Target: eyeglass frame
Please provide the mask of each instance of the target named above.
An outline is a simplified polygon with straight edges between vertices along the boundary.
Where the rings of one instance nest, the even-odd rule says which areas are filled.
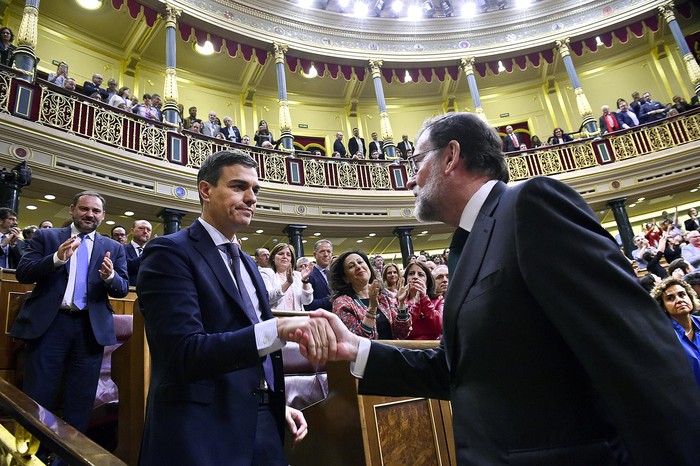
[[[438,147],[432,148],[422,152],[412,155],[406,159],[408,163],[410,169],[413,175],[417,175],[420,168],[419,164],[425,156],[426,156],[431,152],[443,149],[447,146]]]

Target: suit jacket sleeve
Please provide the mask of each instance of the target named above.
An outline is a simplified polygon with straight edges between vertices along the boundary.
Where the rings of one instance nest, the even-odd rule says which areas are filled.
[[[145,249],[138,278],[137,289],[146,324],[146,330],[153,357],[166,362],[169,378],[187,383],[214,378],[235,370],[260,365],[254,330],[241,309],[234,309],[231,301],[226,298],[220,285],[211,275],[211,271],[197,253],[167,237],[159,237],[151,240]],[[229,330],[235,326],[237,330]]]
[[[667,319],[657,303],[639,286],[628,262],[623,256],[614,240],[601,226],[584,200],[567,186],[547,178],[536,178],[527,183],[520,193],[515,205],[515,233],[518,265],[529,290],[552,324],[570,348],[600,394],[636,464],[689,464],[698,460],[685,457],[700,427],[700,392],[693,379],[688,362]],[[550,247],[556,243],[556,254],[551,254]]]
[[[52,274],[58,269],[54,266],[53,259],[53,254],[57,251],[59,243],[53,248],[53,243],[48,236],[39,230],[37,230],[28,245],[17,267],[16,274],[17,280],[21,283],[27,284],[36,282],[46,275]]]

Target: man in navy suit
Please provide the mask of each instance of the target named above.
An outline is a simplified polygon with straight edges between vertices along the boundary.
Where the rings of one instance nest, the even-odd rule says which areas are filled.
[[[327,277],[328,270],[333,254],[333,247],[331,242],[325,239],[321,239],[316,242],[314,246],[314,256],[316,263],[312,272],[308,279],[313,288],[313,300],[310,304],[305,306],[305,310],[315,310],[321,308],[329,311],[332,310],[331,291]]]
[[[371,133],[372,140],[369,144],[369,153],[370,155],[375,152],[379,152],[379,159],[384,161],[385,157],[383,150],[383,141],[380,141],[379,142],[377,132]]]
[[[457,228],[450,247],[450,283],[444,303],[443,337],[439,348],[427,350],[403,349],[364,339],[349,332],[336,315],[317,310],[332,322],[338,338],[338,355],[354,361],[353,373],[362,377],[358,389],[364,394],[441,398],[451,400],[456,458],[459,465],[618,465],[697,464],[700,457],[700,391],[671,326],[652,298],[638,285],[636,276],[613,238],[607,233],[583,198],[569,186],[549,177],[537,177],[508,187],[508,171],[498,134],[475,114],[454,112],[427,120],[417,138],[416,153],[421,155],[406,187],[416,195],[415,215],[422,221],[441,221]]]
[[[223,120],[224,125],[225,126],[221,128],[220,132],[224,134],[225,139],[237,143],[241,143],[242,139],[241,133],[238,128],[234,125],[231,117],[226,115]]]
[[[126,257],[130,286],[136,286],[137,278],[142,258],[143,250],[151,235],[152,231],[152,225],[147,220],[135,220],[131,229],[132,241],[124,246]]]
[[[264,282],[253,260],[237,248],[236,233],[249,226],[255,211],[259,185],[255,161],[248,155],[235,151],[222,151],[209,156],[201,166],[197,178],[202,214],[189,228],[173,234],[152,239],[146,246],[137,282],[137,288],[151,355],[151,376],[140,460],[141,466],[174,464],[287,466],[283,450],[283,427],[285,423],[284,382],[280,349],[289,338],[301,343],[302,353],[308,353],[312,361],[321,362],[334,353],[333,333],[325,320],[305,317],[273,318]],[[287,407],[286,421],[296,443],[306,434],[306,424],[300,412]]]
[[[36,230],[15,272],[19,283],[37,283],[16,319],[11,331],[12,337],[26,341],[26,361],[23,391],[46,408],[53,410],[62,380],[63,408],[63,419],[83,433],[87,428],[93,405],[103,357],[103,347],[116,343],[112,309],[108,302],[109,297],[122,298],[128,294],[128,280],[123,246],[96,232],[105,215],[105,201],[97,192],[84,191],[76,195],[70,207],[72,222],[69,227]]]
[[[619,111],[616,114],[618,122],[623,129],[628,129],[635,126],[639,125],[639,120],[635,112],[629,109],[627,102],[623,99],[617,99],[617,106]]]

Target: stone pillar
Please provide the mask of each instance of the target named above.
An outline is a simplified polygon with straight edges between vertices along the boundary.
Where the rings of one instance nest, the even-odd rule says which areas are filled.
[[[383,142],[383,150],[386,160],[398,159],[396,152],[396,146],[393,141],[393,134],[386,105],[381,79],[381,74],[380,70],[384,61],[377,59],[369,59],[369,65],[372,75],[380,118],[380,131]]]
[[[177,103],[178,99],[178,92],[176,76],[176,35],[177,21],[182,11],[176,9],[167,3],[161,17],[166,21],[166,60],[165,81],[163,95],[165,102],[163,108],[163,116],[165,121],[176,127],[180,125],[180,117],[178,113]]]
[[[616,222],[623,246],[624,254],[630,259],[634,259],[632,256],[632,252],[635,248],[634,241],[634,233],[627,214],[625,207],[626,198],[617,198],[607,202],[607,204],[612,211]]]
[[[164,226],[164,234],[166,235],[178,232],[181,228],[181,219],[189,212],[180,210],[168,208],[162,208],[158,214],[158,218],[162,219]]]
[[[414,251],[412,243],[411,233],[414,227],[397,227],[393,229],[393,234],[398,237],[402,256],[403,267],[405,268],[407,265],[409,260],[409,256],[413,255]]]
[[[467,79],[470,92],[474,105],[474,113],[476,114],[485,121],[487,121],[480,99],[480,97],[474,73],[474,67],[475,57],[469,57],[460,59],[462,69]]]
[[[3,167],[0,171],[0,207],[7,207],[19,213],[19,204],[21,189],[22,187],[30,185],[32,179],[30,170],[27,165],[26,160],[17,165],[13,170],[8,172]]]
[[[576,99],[579,112],[583,119],[583,125],[586,131],[590,135],[594,135],[599,133],[598,125],[596,120],[592,115],[592,111],[589,103],[583,91],[571,58],[568,45],[570,41],[569,37],[564,39],[556,41],[556,50],[560,53],[576,96]]]
[[[685,39],[673,12],[674,2],[670,1],[658,7],[660,13],[664,18],[668,25],[673,35],[675,41],[683,57],[690,79],[694,86],[696,95],[700,98],[700,67],[696,61]]]
[[[280,144],[280,149],[294,154],[293,136],[291,130],[292,122],[288,104],[284,60],[285,62],[285,54],[288,49],[287,45],[273,42],[275,58],[275,63],[277,78],[279,106],[279,122],[281,131]]]
[[[38,59],[34,53],[37,43],[37,32],[38,18],[39,0],[25,0],[25,6],[22,18],[18,32],[16,36],[17,42],[17,47],[14,53],[13,68],[21,72],[19,78],[30,82],[34,82],[36,77],[36,70]]]
[[[305,225],[289,225],[282,231],[288,235],[289,243],[291,245],[294,247],[296,253],[297,259],[304,256],[304,252],[302,240],[303,240],[303,231],[308,227]],[[292,264],[295,271],[296,269],[296,264]]]

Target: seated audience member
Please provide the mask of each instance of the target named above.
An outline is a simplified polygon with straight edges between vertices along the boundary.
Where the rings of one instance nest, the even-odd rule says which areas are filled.
[[[221,130],[221,125],[217,124],[218,118],[216,112],[212,111],[209,114],[209,119],[202,123],[202,134],[212,137],[216,137],[216,136]]]
[[[147,93],[143,95],[143,103],[139,104],[132,108],[132,112],[144,118],[159,121],[159,112],[152,104],[152,96]]]
[[[602,134],[613,132],[622,129],[622,127],[619,122],[617,116],[616,112],[610,112],[610,109],[608,105],[603,105],[601,108],[602,114],[599,118],[599,126]]]
[[[683,113],[684,112],[692,109],[692,108],[685,100],[685,99],[677,95],[673,97],[673,101],[674,103],[672,107],[674,109],[679,113]]]
[[[407,338],[413,340],[439,340],[442,333],[442,321],[444,300],[435,294],[435,284],[430,270],[423,263],[417,262],[408,265],[403,274],[404,285],[397,294],[398,308],[400,312],[408,311],[412,318],[412,330]]]
[[[666,117],[667,109],[663,104],[657,101],[653,101],[649,92],[648,91],[643,94],[642,104],[640,108],[639,117],[641,123],[648,123],[660,120]]]
[[[697,209],[691,207],[688,211],[689,218],[684,221],[684,226],[686,231],[689,232],[700,229],[700,220],[698,217]]]
[[[691,314],[700,310],[700,306],[695,291],[685,282],[681,279],[671,277],[664,280],[652,290],[651,295],[659,304],[669,318],[675,332],[687,356],[697,383],[700,387],[700,318]]]
[[[31,225],[22,229],[22,235],[23,239],[25,242],[30,241],[34,233],[38,228],[36,225]]]
[[[558,127],[553,130],[553,136],[549,139],[548,143],[556,145],[556,144],[560,144],[573,141],[573,139],[568,133],[564,133],[563,129]]]
[[[240,143],[242,139],[240,131],[237,126],[233,125],[233,119],[229,116],[225,116],[223,120],[224,126],[220,130],[220,134],[223,134],[225,139],[233,142]]]
[[[226,140],[225,135],[223,133],[219,132],[218,134],[217,132],[215,138],[218,139],[222,140]]]
[[[200,123],[201,126],[202,120],[198,118],[197,119],[196,113],[197,115],[197,107],[193,106],[188,109],[189,116],[183,119],[183,127],[186,129],[192,128],[191,127],[194,122]]]
[[[85,81],[83,85],[83,93],[91,98],[95,93],[99,93],[99,99],[105,102],[108,100],[108,94],[106,90],[100,87],[103,81],[103,77],[99,74],[94,74],[91,81]]]
[[[270,252],[269,262],[272,268],[259,268],[268,293],[270,306],[274,309],[302,311],[304,305],[310,304],[313,299],[313,290],[308,281],[312,269],[308,268],[301,272],[294,271],[296,256],[293,246],[280,242]]]
[[[666,116],[668,118],[673,117],[679,115],[679,112],[674,108],[672,108],[667,111]]]
[[[57,68],[56,73],[52,73],[48,75],[48,81],[60,87],[63,87],[66,79],[68,78],[68,65],[64,62],[60,62]]]
[[[40,229],[47,228],[53,228],[53,223],[49,220],[45,220],[41,222],[39,226]]]
[[[14,52],[16,48],[14,44],[12,44],[14,37],[14,35],[11,29],[7,27],[2,27],[0,30],[0,64],[7,66],[10,66],[11,59]]]
[[[657,276],[652,273],[650,273],[638,279],[640,284],[646,291],[651,293],[655,286],[661,283],[661,278]]]
[[[425,265],[429,270],[432,274],[432,272],[435,268],[437,265],[432,260],[428,259],[425,263]]]
[[[374,151],[370,153],[370,160],[379,160],[379,153],[378,151]]]
[[[700,231],[695,230],[688,233],[687,238],[689,244],[683,246],[681,252],[683,259],[687,262],[694,268],[700,267]]]
[[[410,314],[405,310],[399,311],[395,302],[381,291],[381,281],[376,278],[374,270],[369,264],[369,259],[363,251],[348,251],[341,254],[331,265],[329,281],[334,294],[333,299],[333,313],[339,316],[341,320],[352,333],[371,339],[406,339],[409,335],[412,323]]]
[[[249,135],[244,135],[242,138],[241,143],[245,145],[250,145],[251,141]]]
[[[671,262],[668,267],[668,275],[677,278],[681,278],[688,274],[692,273],[695,269],[687,262],[681,258],[682,259],[677,259]]]
[[[537,135],[533,135],[531,139],[531,142],[532,148],[536,148],[540,147],[544,145]]]
[[[445,294],[446,294],[449,282],[449,274],[448,270],[447,265],[439,265],[432,271],[432,275],[435,282],[435,294],[444,298]]]
[[[383,292],[391,298],[396,299],[397,292],[403,285],[403,279],[400,275],[399,267],[395,263],[391,262],[385,265],[382,272]]]
[[[623,99],[619,98],[617,101],[618,112],[616,114],[618,122],[623,129],[627,129],[636,126],[640,124],[637,114],[629,108],[627,102]]]
[[[322,150],[317,149],[313,151],[313,155],[319,157],[323,155],[321,151]]]
[[[76,90],[76,83],[74,79],[72,78],[68,78],[64,80],[63,88],[70,91],[75,92]]]
[[[666,248],[663,253],[667,263],[669,264],[673,261],[682,257],[681,249],[682,235],[676,235],[674,236],[669,236],[667,243]]]
[[[664,268],[659,262],[664,257],[663,254],[665,250],[668,237],[664,231],[658,243],[658,249],[651,245],[643,254],[642,258],[647,264],[647,271],[656,275],[662,278],[666,278],[668,274]]]
[[[302,272],[308,268],[313,266],[310,259],[306,257],[301,257],[297,259],[296,264],[296,271],[301,272]]]
[[[110,99],[108,103],[110,105],[124,110],[131,111],[130,89],[129,87],[123,86]]]
[[[197,122],[193,122],[189,129],[190,132],[198,134],[202,134],[201,131],[201,123]]]
[[[270,150],[274,150],[274,146],[273,145],[270,141],[263,141],[260,147],[264,149]]]
[[[331,156],[333,158],[342,158],[339,152],[335,151],[334,151]]]
[[[696,294],[700,293],[700,272],[693,272],[684,276],[683,279],[696,293]]]
[[[633,258],[637,264],[637,270],[642,271],[647,269],[647,263],[643,260],[642,256],[646,250],[649,246],[648,240],[642,235],[636,235],[633,240],[635,245],[638,248],[631,252]]]

